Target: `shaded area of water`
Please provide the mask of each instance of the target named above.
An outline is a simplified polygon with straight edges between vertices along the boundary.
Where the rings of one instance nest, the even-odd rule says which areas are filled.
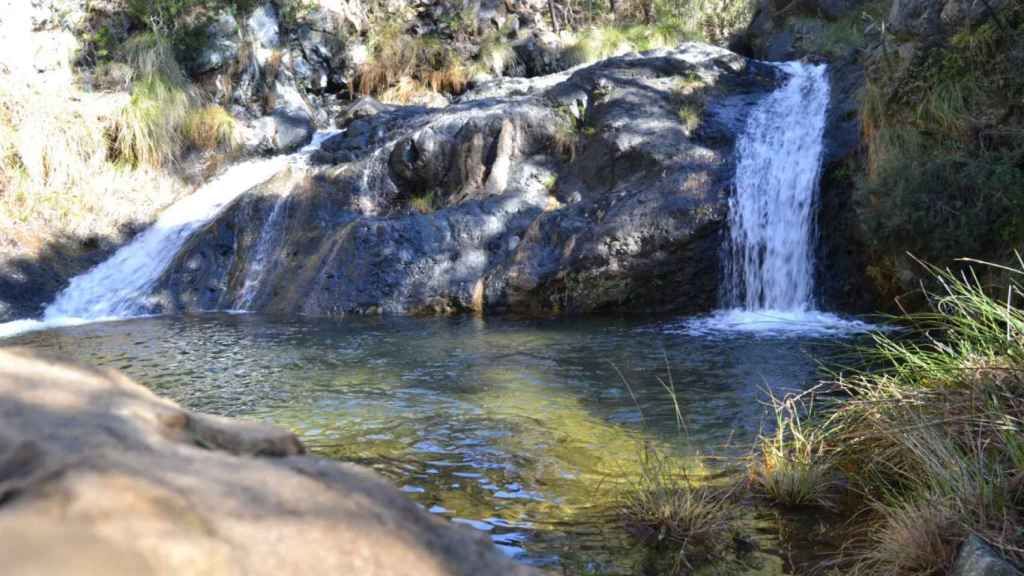
[[[782,338],[739,333],[711,339],[678,328],[678,321],[659,323],[630,320],[514,321],[510,320],[365,318],[347,320],[277,319],[246,315],[217,315],[200,317],[151,318],[64,328],[27,334],[3,342],[72,356],[91,363],[121,369],[142,383],[194,410],[269,420],[295,430],[316,453],[373,466],[430,511],[488,532],[497,546],[529,563],[561,566],[569,573],[634,574],[643,556],[627,538],[615,516],[614,494],[636,473],[642,444],[652,442],[684,462],[697,453],[729,457],[745,453],[764,421],[763,401],[769,389],[776,395],[812,384],[818,366],[813,358],[834,352],[836,341],[818,337]],[[670,389],[674,391],[686,430],[681,433]]]

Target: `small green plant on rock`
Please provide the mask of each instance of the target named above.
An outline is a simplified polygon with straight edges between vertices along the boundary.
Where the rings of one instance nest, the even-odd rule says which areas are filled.
[[[421,214],[427,214],[434,211],[435,207],[435,196],[434,192],[430,192],[423,195],[412,196],[409,201],[409,208],[412,210]]]
[[[692,135],[700,126],[702,121],[703,111],[698,105],[692,103],[682,104],[678,112],[678,116],[687,134]]]

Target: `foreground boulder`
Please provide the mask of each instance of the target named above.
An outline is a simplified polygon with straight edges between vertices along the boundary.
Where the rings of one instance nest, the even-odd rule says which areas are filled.
[[[734,144],[749,111],[780,82],[778,69],[711,46],[689,43],[680,48],[623,56],[569,72],[533,79],[509,79],[482,86],[444,110],[363,104],[337,121],[346,131],[327,141],[313,158],[319,166],[299,167],[241,198],[188,243],[158,285],[156,311],[189,311],[238,308],[290,314],[339,315],[350,313],[448,313],[468,310],[531,313],[579,313],[613,309],[702,312],[717,306],[724,225],[735,172]]]
[[[138,575],[285,575],[289,574],[430,575],[526,574],[535,572],[506,558],[482,536],[429,515],[373,473],[361,467],[302,455],[303,447],[291,433],[271,426],[191,413],[155,395],[116,372],[39,359],[20,351],[0,351],[0,535],[0,554],[5,575],[69,574]]]

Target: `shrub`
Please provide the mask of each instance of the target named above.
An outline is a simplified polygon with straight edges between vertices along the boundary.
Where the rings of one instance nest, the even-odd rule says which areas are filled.
[[[1005,247],[1018,245],[1024,238],[1024,122],[1014,110],[1024,96],[1024,80],[1019,73],[1020,54],[1024,53],[1024,5],[1008,5],[998,19],[955,32],[944,45],[922,50],[912,62],[900,62],[894,54],[872,67],[862,109],[862,122],[868,154],[865,173],[856,190],[856,202],[863,234],[880,285],[901,285],[891,278],[913,278],[906,270],[891,270],[908,250],[931,262],[947,265],[956,257],[981,257],[1006,262],[1011,256]],[[914,283],[902,282],[903,291],[914,287]]]
[[[237,14],[244,14],[249,12],[258,4],[258,0],[126,0],[126,6],[129,14],[140,22],[148,26],[151,31],[165,35],[177,33],[183,26],[187,27],[196,24],[196,20],[222,10],[229,10]],[[301,0],[291,0],[288,4],[296,2]]]

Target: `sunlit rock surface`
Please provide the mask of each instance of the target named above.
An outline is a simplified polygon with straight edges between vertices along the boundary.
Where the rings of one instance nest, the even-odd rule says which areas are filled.
[[[4,575],[23,576],[43,574],[222,575],[298,574],[427,575],[531,574],[533,570],[516,564],[497,551],[484,536],[443,522],[427,513],[373,473],[358,466],[303,456],[303,447],[291,433],[276,427],[190,413],[160,398],[116,372],[36,359],[23,352],[0,351],[0,533]]]
[[[314,168],[292,171],[245,195],[188,243],[157,287],[158,310],[242,309],[331,316],[349,313],[441,313],[475,310],[539,313],[588,312],[611,308],[695,312],[710,310],[717,304],[724,219],[735,168],[733,144],[751,107],[779,83],[776,69],[711,46],[689,43],[679,49],[624,56],[552,76],[487,85],[445,109],[363,105],[363,111],[339,119],[346,132],[324,143]],[[261,280],[256,288],[245,281],[256,272]]]

